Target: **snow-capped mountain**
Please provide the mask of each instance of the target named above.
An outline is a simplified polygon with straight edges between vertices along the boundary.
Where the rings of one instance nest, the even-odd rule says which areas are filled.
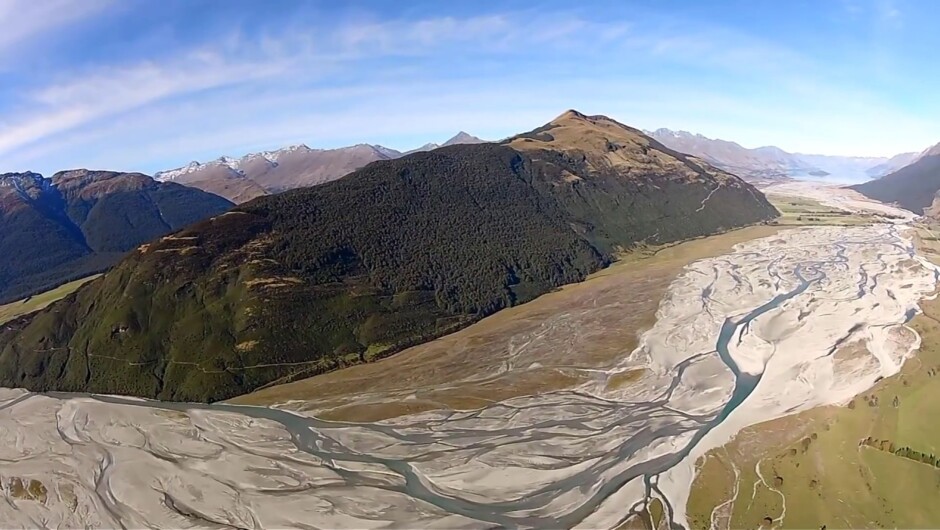
[[[290,189],[321,184],[341,177],[374,161],[393,159],[415,152],[432,150],[442,146],[466,143],[482,143],[480,139],[462,131],[441,145],[431,143],[405,153],[379,145],[361,144],[334,149],[313,149],[303,144],[295,145],[276,150],[248,154],[238,158],[226,156],[204,163],[196,161],[179,168],[158,172],[154,178],[161,181],[172,181],[202,189],[222,196],[237,203],[245,202],[258,196]]]
[[[5,188],[10,189],[19,197],[24,200],[31,201],[37,199],[51,188],[51,180],[45,178],[40,174],[32,172],[25,172],[23,173],[9,173],[0,175],[0,188]]]
[[[290,154],[300,152],[310,152],[315,151],[305,145],[300,144],[281,149],[248,154],[240,158],[224,156],[212,161],[203,163],[194,160],[185,166],[176,169],[158,172],[153,177],[159,181],[174,181],[188,174],[212,168],[226,167],[234,171],[244,174],[244,167],[249,164],[264,161],[276,166],[279,159]],[[378,149],[387,149],[380,146],[374,146]],[[397,152],[390,149],[386,151]]]

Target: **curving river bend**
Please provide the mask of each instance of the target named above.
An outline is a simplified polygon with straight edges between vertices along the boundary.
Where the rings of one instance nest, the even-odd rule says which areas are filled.
[[[843,402],[898,370],[920,339],[903,325],[937,285],[938,271],[918,256],[898,225],[862,227],[820,227],[792,230],[737,246],[732,254],[693,263],[674,281],[640,347],[581,388],[514,399],[472,412],[437,411],[371,424],[327,422],[277,409],[220,404],[200,405],[153,402],[108,396],[40,395],[18,390],[0,391],[0,485],[7,502],[0,506],[0,526],[307,527],[613,527],[639,511],[652,496],[662,499],[673,527],[687,526],[684,510],[697,458],[747,426],[815,406]],[[641,374],[625,388],[611,388],[609,378],[624,372]],[[843,346],[865,344],[869,354],[845,356]]]

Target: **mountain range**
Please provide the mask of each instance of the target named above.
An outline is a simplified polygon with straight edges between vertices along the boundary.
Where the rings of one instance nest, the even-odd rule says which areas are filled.
[[[913,163],[924,155],[927,151],[919,153],[915,152],[901,153],[890,158],[885,162],[869,169],[867,173],[874,178],[882,177],[897,171]]]
[[[223,399],[266,386],[380,358],[463,327],[501,309],[523,303],[564,284],[581,280],[612,262],[617,254],[640,243],[662,244],[774,219],[779,213],[755,187],[697,157],[675,152],[639,131],[608,118],[569,111],[543,126],[499,143],[459,144],[371,163],[349,175],[327,183],[263,197],[136,248],[106,274],[46,309],[9,322],[0,333],[0,387],[126,394],[167,400],[208,401]]]
[[[853,186],[852,188],[869,197],[882,202],[893,203],[918,214],[925,214],[935,217],[940,217],[940,171],[940,144],[937,144],[914,156],[913,161],[889,174],[875,180]]]
[[[50,179],[35,173],[7,173],[0,176],[0,303],[15,299],[103,270],[117,262],[127,251],[149,240],[229,209],[233,204],[223,198],[195,189],[172,183],[160,183],[143,174],[80,170],[58,172]]]
[[[849,157],[790,153],[773,146],[754,148],[746,148],[734,142],[706,137],[698,134],[661,128],[647,133],[665,145],[678,151],[694,155],[750,181],[764,182],[794,177],[825,179],[830,177],[843,181],[862,181],[882,176],[907,165],[917,157],[917,153],[902,153],[891,158],[877,157]]]
[[[405,153],[378,145],[362,144],[334,149],[312,149],[304,145],[296,145],[273,151],[252,153],[239,158],[223,157],[207,163],[192,162],[186,166],[157,173],[154,178],[166,182],[170,181],[198,188],[224,197],[236,203],[243,203],[256,197],[296,188],[321,184],[341,177],[374,161],[394,159],[410,153],[425,151],[448,145],[483,143],[480,139],[462,131],[440,145],[431,143]]]

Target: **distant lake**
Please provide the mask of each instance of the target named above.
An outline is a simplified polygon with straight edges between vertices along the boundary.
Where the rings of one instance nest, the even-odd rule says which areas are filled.
[[[866,182],[873,179],[865,173],[861,172],[859,173],[844,173],[832,174],[824,176],[817,176],[806,174],[789,174],[790,177],[798,180],[819,182],[831,184],[856,184]]]

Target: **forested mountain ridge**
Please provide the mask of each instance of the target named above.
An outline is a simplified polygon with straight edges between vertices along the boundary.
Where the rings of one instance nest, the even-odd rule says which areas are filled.
[[[732,175],[668,149],[639,132],[608,119],[569,112],[545,126],[500,144],[456,145],[371,164],[337,181],[262,198],[138,248],[113,270],[49,309],[10,324],[0,337],[0,385],[42,390],[68,390],[128,394],[172,400],[219,400],[264,386],[378,358],[458,329],[500,309],[526,301],[608,265],[617,251],[643,241],[664,243],[774,218],[778,213],[757,190]]]
[[[117,262],[124,253],[142,243],[228,209],[233,205],[223,198],[173,183],[159,183],[142,174],[99,171],[75,170],[57,173],[50,179],[35,173],[12,173],[0,175],[0,301],[9,301],[104,269]]]

